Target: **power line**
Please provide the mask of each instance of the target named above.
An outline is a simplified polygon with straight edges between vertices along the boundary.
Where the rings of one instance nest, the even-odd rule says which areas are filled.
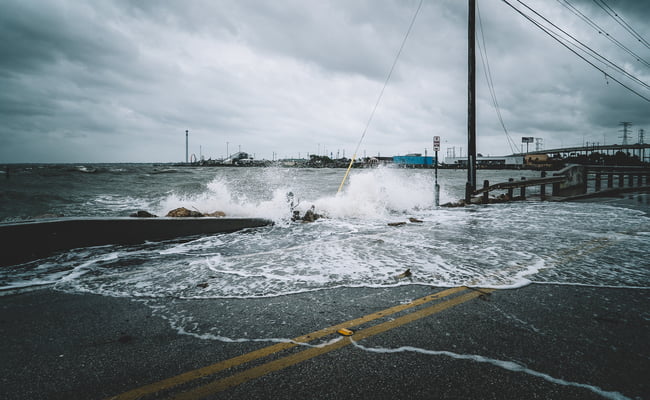
[[[608,74],[603,70],[588,60],[577,52],[571,48],[560,39],[552,32],[547,28],[543,26],[539,23],[530,17],[514,6],[507,0],[501,0],[513,9],[540,29],[574,54],[582,59],[590,65],[610,78],[629,91],[635,94],[645,100],[650,102],[650,98],[645,96],[626,85],[612,76]]]
[[[383,96],[385,90],[394,70],[400,56],[407,40],[413,27],[417,16],[422,6],[424,0],[420,0],[420,2],[413,16],[404,38],[396,55],[376,102],[364,128],[361,138],[355,150],[355,156],[358,151],[364,137],[378,107]]]
[[[603,35],[609,40],[624,51],[630,55],[637,61],[641,63],[645,66],[650,68],[650,63],[634,52],[612,36],[605,30],[584,14],[567,0],[557,0],[560,4],[566,8],[581,19],[595,30],[601,35]]]
[[[606,65],[607,65],[625,75],[629,78],[635,81],[639,84],[643,86],[647,89],[650,89],[650,85],[649,85],[632,75],[628,72],[622,68],[612,62],[605,57],[598,53],[566,31],[558,26],[524,3],[520,0],[516,0],[521,4],[536,15],[561,32],[583,47],[586,51],[584,50],[587,54],[596,60]],[[574,44],[570,44],[579,47]]]
[[[360,139],[356,147],[347,170],[337,192],[340,192],[346,180],[350,170],[355,160],[357,154],[371,122],[383,96],[384,92],[391,77],[407,40],[413,27],[424,0],[420,0],[417,8],[410,22],[409,26],[402,42],[389,71],[376,102],[368,119],[365,126]]]
[[[650,49],[650,44],[637,32],[619,15],[609,6],[605,2],[604,0],[592,0],[609,15],[620,25],[638,41],[646,47]]]
[[[497,99],[492,78],[486,44],[485,45],[484,33],[479,4],[477,3],[477,9],[481,39],[478,43],[479,51],[482,63],[484,68],[483,68],[491,98],[493,106],[495,110],[500,123],[505,133],[507,141],[513,153],[517,153],[516,145],[511,138],[503,120],[499,105]]]

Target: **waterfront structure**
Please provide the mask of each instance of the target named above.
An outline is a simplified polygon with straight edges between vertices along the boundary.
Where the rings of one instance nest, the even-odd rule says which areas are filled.
[[[519,168],[524,166],[524,157],[521,155],[499,156],[486,156],[478,155],[476,159],[477,166],[482,167],[491,167],[514,168]],[[449,166],[455,166],[465,168],[467,168],[467,157],[445,157],[444,163]]]
[[[404,156],[396,156],[392,157],[394,164],[398,166],[414,167],[417,166],[421,167],[426,166],[433,166],[434,162],[434,157],[428,156],[423,156],[419,153],[414,153],[412,154],[408,154]]]

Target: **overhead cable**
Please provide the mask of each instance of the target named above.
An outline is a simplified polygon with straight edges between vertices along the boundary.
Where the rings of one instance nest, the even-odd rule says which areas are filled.
[[[647,89],[650,89],[650,85],[647,84],[634,76],[621,67],[615,64],[570,34],[527,5],[520,0],[516,0],[521,4],[536,15],[541,18],[549,24],[570,38],[584,48],[591,57],[614,69],[643,86]]]
[[[494,107],[499,121],[504,131],[509,147],[513,153],[517,153],[516,145],[509,134],[504,122],[497,99],[488,58],[487,49],[485,42],[484,33],[480,11],[480,8],[478,2],[476,4],[477,8],[477,12],[481,37],[481,40],[477,42],[487,84],[490,94],[493,106]]]
[[[644,45],[645,47],[650,49],[650,43],[646,40],[637,32],[619,15],[608,5],[606,4],[604,0],[592,0],[609,15],[620,25],[638,41]]]
[[[413,27],[424,0],[420,0],[417,8],[412,18],[406,33],[405,35],[387,76],[385,80],[376,102],[368,119],[365,126],[360,139],[356,147],[347,170],[337,192],[340,192],[346,180],[350,170],[353,164],[362,142],[366,134],[370,124],[379,105],[383,96],[384,92],[391,77],[407,40]]]
[[[557,0],[558,2],[570,11],[581,19],[595,30],[601,35],[605,37],[617,46],[630,55],[637,61],[641,63],[646,67],[650,68],[650,63],[616,39],[611,35],[604,29],[588,17],[573,5],[567,0]]]
[[[629,91],[635,94],[646,101],[650,102],[650,99],[622,82],[614,77],[610,74],[608,74],[602,69],[588,60],[557,37],[557,34],[555,34],[535,20],[530,17],[517,8],[507,0],[501,0],[522,16],[528,20],[536,26],[541,30],[559,43],[570,51],[593,67],[607,76]]]

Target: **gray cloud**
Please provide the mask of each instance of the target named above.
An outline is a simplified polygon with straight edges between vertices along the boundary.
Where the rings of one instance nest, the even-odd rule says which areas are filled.
[[[184,158],[184,129],[191,130],[191,152],[215,158],[225,155],[227,141],[231,151],[239,146],[259,157],[306,155],[326,148],[333,153],[344,149],[349,157],[360,137],[418,1],[242,1],[143,2],[121,1],[78,2],[62,0],[36,1],[5,0],[0,18],[0,116],[1,162],[176,161]],[[579,144],[584,140],[616,142],[619,121],[632,121],[636,129],[650,126],[649,103],[630,93],[604,74],[598,72],[530,24],[499,0],[480,0],[480,9],[494,86],[505,123],[516,142],[523,136],[543,137],[546,147]],[[359,153],[390,155],[425,151],[434,135],[443,135],[443,147],[465,147],[466,113],[466,3],[461,1],[425,1]],[[530,5],[645,82],[650,82],[650,72],[556,2],[529,0]],[[492,106],[479,57],[477,66],[479,152],[494,154],[511,152]],[[650,61],[650,54],[589,0],[574,0],[573,4],[639,54]],[[650,37],[648,2],[608,1],[643,36]],[[650,91],[620,77],[626,83],[650,98]]]

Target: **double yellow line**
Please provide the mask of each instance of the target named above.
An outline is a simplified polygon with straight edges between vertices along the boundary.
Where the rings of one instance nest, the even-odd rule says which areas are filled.
[[[288,342],[276,344],[208,366],[188,372],[123,393],[109,398],[119,400],[138,399],[142,397],[159,393],[204,377],[212,375],[224,370],[266,357],[272,354],[295,347],[332,334],[343,328],[355,328],[371,321],[386,317],[406,310],[468,290],[467,286],[449,289],[417,299],[409,303],[399,305],[352,320],[297,337]],[[313,347],[257,366],[179,394],[170,398],[177,399],[199,399],[228,389],[246,382],[351,344],[350,338],[346,337],[323,346]],[[358,341],[406,324],[447,309],[493,291],[495,289],[483,289],[471,291],[382,323],[359,330],[353,336],[354,340]]]

